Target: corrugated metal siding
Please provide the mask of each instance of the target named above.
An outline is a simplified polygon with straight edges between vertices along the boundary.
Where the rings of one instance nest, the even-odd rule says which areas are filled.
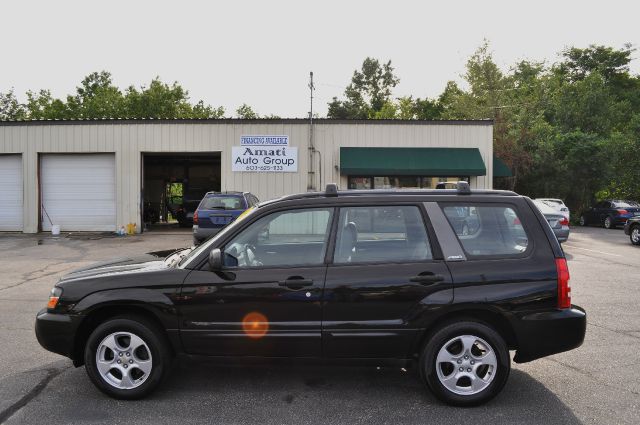
[[[302,121],[265,122],[254,121],[194,122],[117,122],[69,124],[0,125],[0,153],[23,153],[24,207],[24,232],[38,231],[38,158],[41,153],[113,152],[116,157],[116,172],[117,226],[136,222],[141,229],[140,216],[141,152],[221,152],[222,190],[247,190],[253,192],[262,200],[307,190],[308,152],[309,125]],[[386,123],[356,122],[326,123],[321,120],[313,126],[315,145],[322,157],[322,182],[318,172],[319,157],[315,156],[315,184],[321,189],[327,182],[337,182],[345,189],[348,181],[339,172],[339,146],[360,147],[478,147],[487,168],[487,175],[470,179],[473,188],[492,188],[492,126],[485,123],[446,124],[440,123]],[[283,134],[289,136],[290,145],[298,147],[298,173],[263,173],[231,172],[231,147],[240,145],[240,135]]]

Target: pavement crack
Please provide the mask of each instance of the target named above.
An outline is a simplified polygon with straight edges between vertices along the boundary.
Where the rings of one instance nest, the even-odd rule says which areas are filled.
[[[614,389],[628,392],[635,395],[640,395],[640,392],[631,389],[618,386],[610,384],[604,381],[590,372],[583,370],[558,360],[552,357],[549,357],[548,360],[554,362],[558,364],[574,371],[582,375],[597,381],[603,385],[610,388]]]
[[[592,326],[600,328],[608,331],[611,332],[622,335],[632,338],[640,340],[640,337],[627,332],[609,328],[608,327],[597,324],[591,322],[587,322],[589,326]]]
[[[47,372],[46,376],[26,394],[14,403],[0,413],[0,424],[5,423],[8,419],[25,406],[45,389],[49,382],[62,373],[67,368],[48,368],[50,369],[42,369]]]
[[[69,263],[66,261],[62,261],[64,262],[53,263],[46,266],[40,269],[32,271],[24,275],[23,274],[24,279],[17,283],[7,286],[0,288],[0,292],[13,288],[20,286],[24,284],[41,278],[46,275],[37,275],[35,274],[45,273],[48,268]],[[61,271],[67,270],[72,267],[68,267],[65,269]]]

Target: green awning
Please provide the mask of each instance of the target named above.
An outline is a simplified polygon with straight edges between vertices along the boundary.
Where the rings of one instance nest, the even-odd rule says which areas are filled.
[[[407,175],[448,177],[449,176],[475,176],[486,175],[486,169],[478,148],[376,148],[340,147],[340,171],[341,175],[364,176]]]
[[[510,169],[505,162],[500,159],[494,155],[493,160],[493,177],[512,177],[513,175]]]

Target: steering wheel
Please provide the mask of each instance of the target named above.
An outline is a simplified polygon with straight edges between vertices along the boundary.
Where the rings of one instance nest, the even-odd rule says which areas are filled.
[[[256,253],[256,249],[254,245],[248,243],[245,244],[241,254],[243,258],[244,262],[247,266],[262,266],[263,264],[259,259]]]

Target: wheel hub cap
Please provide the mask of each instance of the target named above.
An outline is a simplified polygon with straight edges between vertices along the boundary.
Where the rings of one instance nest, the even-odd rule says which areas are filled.
[[[487,388],[494,379],[497,368],[497,360],[495,352],[489,344],[481,338],[471,335],[463,335],[451,339],[440,348],[436,360],[436,369],[438,377],[443,386],[453,393],[461,395],[472,395],[480,392]]]
[[[98,346],[96,353],[96,367],[102,379],[110,385],[119,389],[132,389],[137,387],[144,383],[149,376],[153,367],[151,352],[147,344],[141,338],[134,334],[129,332],[117,332],[111,334],[104,338]]]

